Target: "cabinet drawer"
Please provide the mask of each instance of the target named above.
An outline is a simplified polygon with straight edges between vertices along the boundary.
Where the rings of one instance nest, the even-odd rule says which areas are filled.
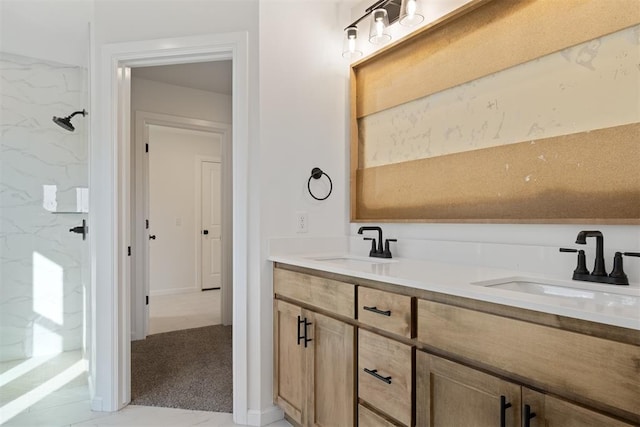
[[[593,406],[597,405],[608,411],[612,408],[618,408],[626,412],[625,416],[640,421],[640,407],[637,400],[640,395],[640,347],[573,332],[425,300],[418,300],[418,340],[423,343],[469,360],[481,361],[504,372],[531,380],[537,386],[554,393],[564,394],[568,398]]]
[[[274,293],[333,313],[352,318],[355,318],[355,286],[351,284],[277,268],[274,271]]]
[[[388,421],[376,414],[372,411],[361,405],[358,405],[358,427],[396,427],[396,425]]]
[[[412,338],[412,310],[411,297],[359,286],[358,289],[358,320],[361,322],[376,328],[400,335],[407,338]]]
[[[359,398],[393,418],[408,426],[412,424],[412,417],[413,387],[412,383],[413,361],[413,349],[409,346],[381,336],[371,332],[359,329],[358,380]]]

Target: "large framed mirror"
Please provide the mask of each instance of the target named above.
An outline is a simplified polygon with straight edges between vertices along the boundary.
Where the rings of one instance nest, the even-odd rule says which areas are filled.
[[[351,66],[351,219],[355,222],[455,222],[640,224],[640,9],[636,0],[477,0],[427,26],[408,37]]]

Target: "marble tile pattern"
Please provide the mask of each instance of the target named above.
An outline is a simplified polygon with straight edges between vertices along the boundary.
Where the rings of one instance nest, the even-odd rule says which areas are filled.
[[[359,122],[360,143],[365,140],[363,167],[373,167],[514,143],[640,122],[640,104],[637,97],[640,91],[640,25],[595,39],[502,71],[362,118]],[[474,66],[461,61],[460,66]]]
[[[1,137],[0,142],[0,362],[82,348],[85,288],[88,258],[88,241],[83,241],[80,235],[68,232],[70,228],[80,224],[86,213],[56,214],[51,211],[77,211],[79,196],[88,183],[87,163],[87,119],[79,115],[71,121],[77,129],[72,133],[61,128],[52,122],[52,116],[63,117],[87,107],[87,69],[0,52]]]
[[[28,427],[99,426],[196,426],[227,427],[240,426],[233,422],[232,414],[168,408],[137,406],[130,405],[117,412],[93,412],[90,407],[88,380],[86,372],[81,372],[77,375],[69,378],[59,388],[46,394],[32,393],[37,387],[55,380],[56,376],[74,364],[82,361],[82,355],[80,351],[62,353],[52,357],[33,358],[27,361],[0,362],[0,377],[9,376],[17,370],[21,371],[9,383],[0,382],[0,423],[4,426]],[[288,422],[281,420],[270,425],[270,427],[291,427]],[[7,410],[13,410],[10,415]]]

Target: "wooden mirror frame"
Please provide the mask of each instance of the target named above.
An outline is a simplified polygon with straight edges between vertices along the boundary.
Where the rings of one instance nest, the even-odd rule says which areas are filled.
[[[490,166],[508,162],[514,169],[527,166],[527,141],[490,148],[372,167],[363,167],[362,156],[364,141],[360,140],[358,120],[367,116],[500,71],[640,23],[640,9],[636,0],[615,0],[615,6],[600,0],[473,0],[461,8],[351,66],[350,126],[351,138],[350,181],[352,222],[559,223],[640,224],[640,124],[636,123],[536,140],[537,147],[546,146],[557,157],[565,160],[535,171],[546,185],[531,193],[516,183],[505,182]],[[571,191],[556,191],[553,184],[571,179]],[[506,197],[496,198],[499,189]]]

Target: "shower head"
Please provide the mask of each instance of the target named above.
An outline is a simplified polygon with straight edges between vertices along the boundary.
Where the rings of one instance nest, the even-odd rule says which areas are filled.
[[[57,124],[63,128],[69,131],[73,132],[75,129],[71,122],[71,118],[78,114],[81,114],[86,117],[87,113],[84,109],[81,111],[77,111],[66,117],[59,117],[53,116],[53,122]]]

